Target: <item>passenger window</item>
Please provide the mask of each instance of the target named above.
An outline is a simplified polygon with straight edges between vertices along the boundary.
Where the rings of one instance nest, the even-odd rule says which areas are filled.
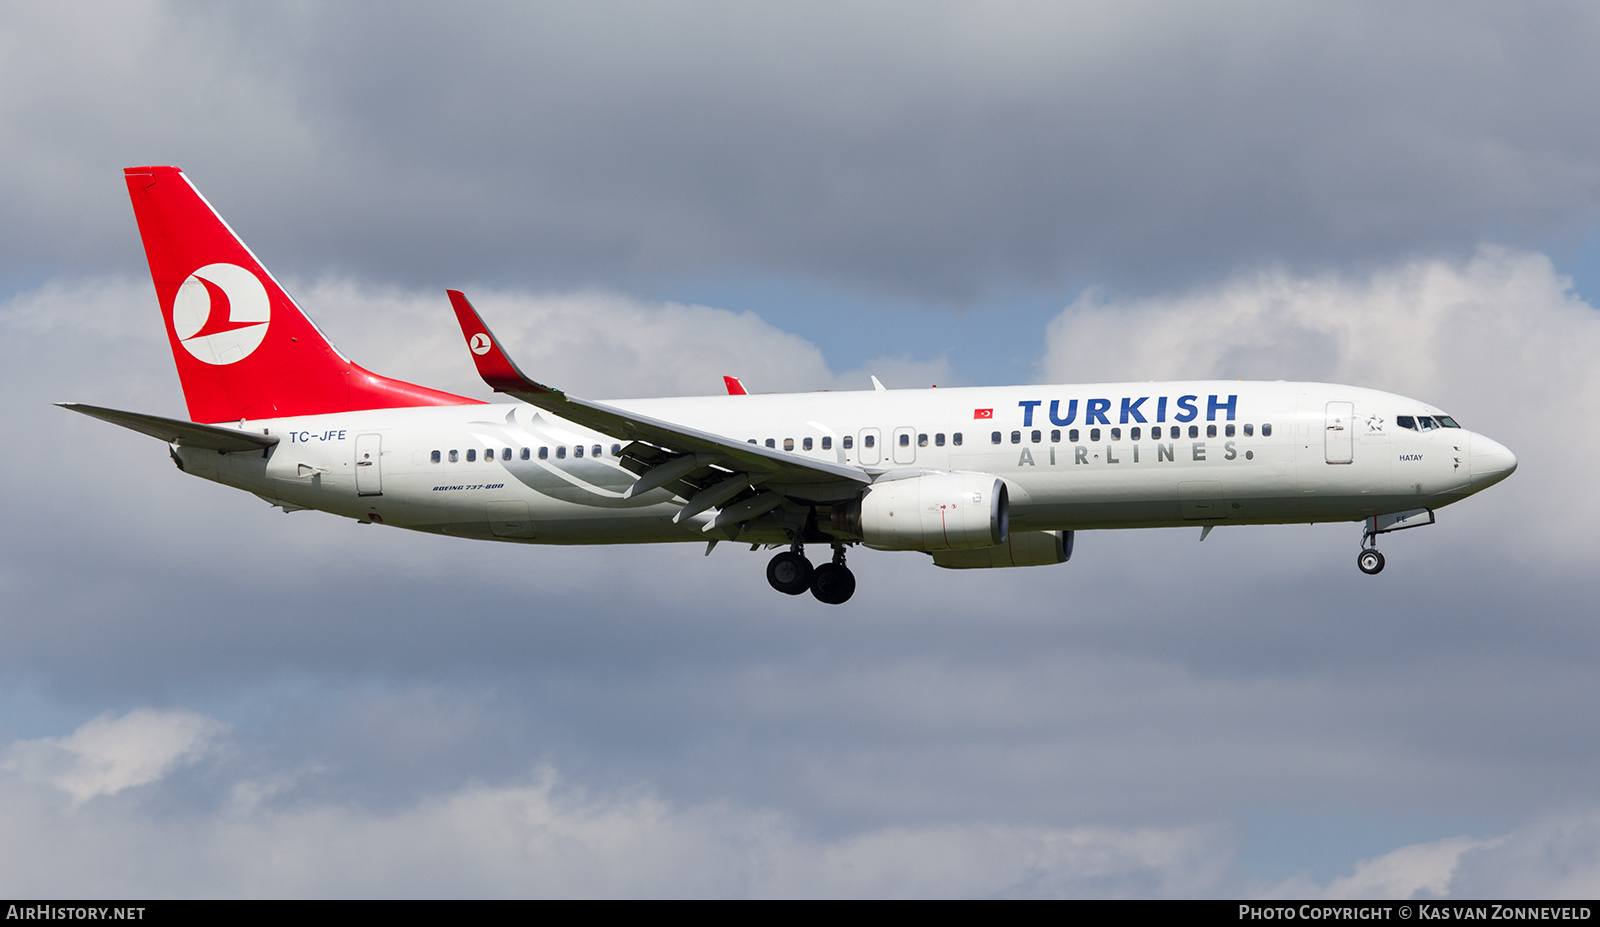
[[[960,432],[952,434],[952,443],[956,446],[961,446],[963,443],[963,436]]]
[[[501,460],[508,461],[512,459],[512,449],[508,447],[502,450]]]
[[[769,438],[764,441],[766,447],[775,449],[776,447],[775,439]]]
[[[1272,425],[1269,423],[1264,423],[1261,427],[1261,435],[1264,437],[1270,437],[1272,433]]]
[[[1134,441],[1140,440],[1141,436],[1141,429],[1136,426],[1130,429],[1130,439]]]
[[[898,442],[901,447],[910,447],[910,433],[903,433],[898,436]]]
[[[1050,439],[1051,443],[1059,443],[1061,439],[1061,433],[1060,429],[1052,429],[1050,433]]]
[[[441,453],[438,449],[431,452],[431,463],[437,464],[441,462]]]
[[[842,439],[842,448],[846,450],[852,449],[854,443],[853,436],[846,435]]]
[[[592,447],[592,456],[596,458],[602,457],[603,449],[601,445],[597,444]]]
[[[454,449],[449,451],[448,458],[450,462],[458,462],[458,451]]]
[[[1121,431],[1120,427],[1114,427],[1110,429],[1110,438],[1114,441],[1121,441]]]
[[[1159,426],[1154,426],[1151,430],[1151,435],[1153,440],[1160,440],[1162,433],[1162,428]]]
[[[832,447],[832,440],[831,436],[824,436],[821,440],[821,448],[824,450],[830,450]]]
[[[1040,443],[1042,439],[1042,432],[1036,429],[1031,431],[1030,438],[1031,443]]]
[[[567,450],[565,446],[558,446],[556,449],[556,459],[565,459]]]
[[[1021,444],[1021,431],[1013,431],[1011,434],[1011,444]]]
[[[1189,435],[1190,439],[1199,437],[1199,429],[1197,425],[1189,425]]]
[[[1245,437],[1249,437],[1253,436],[1254,430],[1253,424],[1247,422],[1243,427],[1243,433]]]
[[[758,439],[752,438],[747,440],[747,443],[754,445],[758,445]]]
[[[531,449],[528,447],[522,447],[520,451],[520,459],[527,462],[531,457]]]
[[[1215,424],[1209,424],[1206,428],[1206,434],[1208,438],[1213,438],[1217,437],[1217,428]]]
[[[791,452],[795,449],[795,442],[793,438],[785,438],[783,441],[783,450]]]
[[[802,449],[806,451],[812,450],[813,446],[813,439],[810,437],[805,437],[802,441]]]
[[[539,450],[538,455],[539,459],[544,460],[548,459],[549,455],[549,448],[546,446],[542,446]]]
[[[584,458],[584,446],[579,445],[574,447],[573,454],[575,458]]]
[[[863,446],[867,448],[871,448],[875,446],[875,436],[870,434],[863,437]]]
[[[620,458],[622,454],[622,446],[619,444],[613,444],[611,447],[611,456]]]
[[[935,446],[941,447],[945,446],[946,440],[946,435],[943,433],[936,433],[935,438]]]
[[[1070,429],[1068,433],[1068,440],[1074,443],[1078,442],[1080,437],[1080,433],[1078,429]]]
[[[1002,435],[1000,431],[991,432],[991,439],[992,443],[997,445],[1002,443]]]
[[[1089,440],[1092,442],[1099,442],[1101,435],[1101,430],[1098,428],[1092,428],[1089,433]]]
[[[466,462],[476,462],[476,449],[468,449],[466,452]]]
[[[1227,424],[1224,428],[1224,435],[1227,437],[1235,437],[1235,426],[1232,424]]]
[[[918,447],[928,447],[928,435],[924,433],[920,433],[918,437]]]

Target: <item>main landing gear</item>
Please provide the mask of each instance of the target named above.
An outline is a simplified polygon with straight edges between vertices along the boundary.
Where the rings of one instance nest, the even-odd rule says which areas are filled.
[[[816,599],[826,604],[837,605],[848,601],[855,591],[856,581],[852,573],[845,564],[845,550],[843,545],[834,544],[832,561],[814,568],[804,555],[801,544],[797,543],[790,549],[772,557],[767,569],[767,580],[775,590],[788,595],[800,595],[809,589]]]

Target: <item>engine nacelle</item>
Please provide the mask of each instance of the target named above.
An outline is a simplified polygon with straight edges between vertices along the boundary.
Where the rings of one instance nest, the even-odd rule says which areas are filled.
[[[867,547],[883,550],[945,551],[992,547],[1004,543],[1008,535],[1009,505],[1005,483],[991,474],[958,472],[932,474],[871,484],[860,501],[840,509],[835,518],[835,527],[860,536]]]
[[[1056,564],[1067,562],[1071,557],[1074,540],[1074,531],[1030,531],[1010,533],[1005,544],[979,549],[939,551],[932,554],[935,565],[943,568],[954,569],[1003,568]]]

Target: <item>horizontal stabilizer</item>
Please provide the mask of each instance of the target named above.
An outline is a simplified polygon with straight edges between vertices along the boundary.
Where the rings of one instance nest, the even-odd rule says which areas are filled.
[[[225,427],[181,421],[152,415],[116,410],[77,403],[56,403],[61,407],[135,431],[179,446],[224,451],[244,451],[263,450],[279,444],[279,438]]]

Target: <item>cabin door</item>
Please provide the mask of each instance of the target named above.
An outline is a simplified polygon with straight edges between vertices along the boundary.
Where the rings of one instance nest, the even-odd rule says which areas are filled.
[[[1325,459],[1328,464],[1350,464],[1353,460],[1353,402],[1329,402],[1326,407],[1325,418]]]
[[[362,434],[356,438],[355,454],[356,486],[360,496],[382,495],[381,470],[381,434]]]

